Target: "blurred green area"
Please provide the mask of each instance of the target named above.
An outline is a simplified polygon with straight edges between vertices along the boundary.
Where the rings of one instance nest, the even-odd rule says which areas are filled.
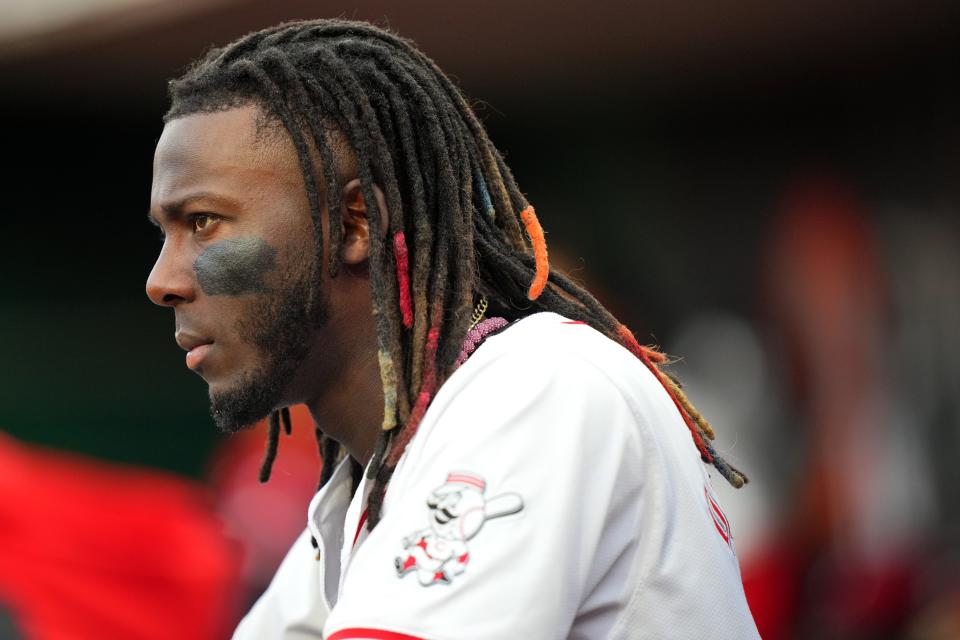
[[[107,302],[94,307],[75,301],[51,301],[28,306],[0,305],[0,333],[5,365],[0,384],[3,429],[20,439],[118,461],[164,468],[192,476],[200,474],[218,435],[206,413],[205,383],[184,368],[182,351],[173,343],[171,314],[152,308],[145,299],[140,303]]]
[[[145,220],[149,199],[152,147],[161,128],[162,105],[114,110],[45,103],[41,105],[14,105],[0,111],[7,147],[15,150],[16,161],[7,172],[4,214],[0,219],[2,296],[0,311],[0,429],[24,441],[122,462],[157,467],[199,477],[219,436],[207,413],[205,383],[184,367],[183,352],[173,341],[174,325],[172,312],[152,306],[144,294],[144,283],[159,246],[158,231]]]

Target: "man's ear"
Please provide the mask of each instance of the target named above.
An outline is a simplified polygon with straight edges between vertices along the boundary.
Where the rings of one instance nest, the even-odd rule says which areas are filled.
[[[340,212],[340,222],[342,229],[341,259],[344,264],[349,265],[361,264],[369,259],[370,251],[370,233],[368,211],[368,207],[362,192],[360,178],[354,178],[344,186]],[[374,184],[373,189],[380,218],[380,227],[381,235],[385,235],[389,224],[389,214],[382,190]]]

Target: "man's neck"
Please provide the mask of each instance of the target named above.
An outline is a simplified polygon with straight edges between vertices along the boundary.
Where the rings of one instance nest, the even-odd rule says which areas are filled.
[[[359,360],[354,360],[342,371],[335,384],[325,385],[317,396],[306,402],[316,424],[325,434],[340,443],[355,460],[365,467],[372,455],[383,417],[383,393],[376,356]]]

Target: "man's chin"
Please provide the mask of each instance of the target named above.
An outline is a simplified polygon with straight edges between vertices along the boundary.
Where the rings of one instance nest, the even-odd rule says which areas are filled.
[[[280,403],[282,390],[275,380],[264,377],[257,377],[249,373],[241,380],[231,385],[210,383],[210,413],[218,429],[227,433],[234,433],[252,426],[269,415]]]

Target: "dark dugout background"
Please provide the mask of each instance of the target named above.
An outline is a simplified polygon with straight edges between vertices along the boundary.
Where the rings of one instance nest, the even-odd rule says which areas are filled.
[[[809,179],[854,195],[858,218],[879,241],[879,276],[908,297],[883,296],[901,352],[958,352],[958,320],[930,307],[934,325],[910,324],[896,311],[925,303],[908,292],[935,289],[945,311],[955,310],[960,274],[935,268],[897,289],[897,256],[913,264],[925,257],[926,245],[897,242],[918,218],[940,240],[956,248],[960,151],[958,68],[960,13],[952,2],[663,3],[439,2],[337,4],[296,0],[166,3],[145,1],[115,7],[106,3],[64,21],[30,22],[15,2],[0,33],[0,122],[4,151],[0,321],[0,427],[21,441],[164,470],[203,480],[220,439],[206,415],[205,384],[185,369],[169,311],[152,307],[142,292],[159,245],[156,230],[146,222],[153,148],[166,106],[165,81],[208,46],[287,18],[346,16],[386,24],[410,38],[461,82],[539,213],[555,260],[573,270],[638,334],[671,348],[684,321],[704,310],[721,310],[761,329],[768,324],[770,291],[790,284],[767,284],[771,238],[793,186]],[[922,460],[932,479],[922,499],[935,506],[919,537],[932,557],[955,559],[958,472],[951,463],[958,449],[956,369],[894,358],[885,363],[890,375],[920,381],[906,406],[923,404]],[[792,393],[791,361],[772,348],[770,371],[779,371],[778,409],[753,463],[769,470],[775,500],[791,500],[806,476],[804,437],[794,435],[806,411]],[[898,637],[921,616],[925,577],[916,579],[896,631],[863,631],[859,637]],[[804,636],[817,615],[798,613],[789,633]],[[721,446],[738,440],[738,425],[718,424]]]

